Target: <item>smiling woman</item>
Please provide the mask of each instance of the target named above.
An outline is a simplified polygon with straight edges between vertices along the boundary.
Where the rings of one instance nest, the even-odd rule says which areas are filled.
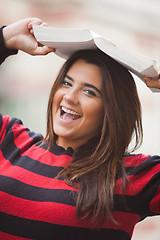
[[[93,64],[89,64],[82,60],[77,60],[71,67],[68,71],[63,81],[56,92],[53,98],[53,127],[54,131],[57,136],[57,144],[66,148],[70,146],[75,150],[80,146],[96,135],[101,130],[103,119],[104,112],[103,107],[103,103],[102,98],[99,92],[102,87],[101,80],[101,75],[100,68]]]
[[[47,130],[45,139],[41,134],[37,134],[24,127],[20,120],[0,114],[0,239],[59,239],[64,240],[68,239],[87,240],[109,239],[116,240],[120,239],[130,240],[136,223],[146,217],[160,214],[160,156],[147,156],[140,154],[134,155],[129,153],[128,147],[133,136],[135,136],[135,148],[142,142],[141,107],[134,80],[127,69],[99,50],[86,50],[75,52],[63,65],[51,90],[48,104],[47,117]],[[44,25],[40,19],[26,19],[0,29],[0,64],[4,61],[7,56],[14,54],[20,49],[32,55],[45,54],[54,50],[38,44],[33,35],[32,24]],[[147,84],[152,85],[152,80],[147,78]],[[156,81],[156,87],[159,88],[159,81]]]
[[[58,176],[64,175],[66,182],[74,186],[75,181],[80,183],[81,188],[78,193],[77,202],[77,216],[85,218],[92,214],[93,226],[102,224],[106,215],[112,219],[113,195],[116,179],[118,175],[123,179],[123,187],[125,184],[125,168],[123,162],[123,157],[132,138],[133,132],[136,134],[136,147],[142,139],[141,112],[141,108],[134,81],[130,73],[122,66],[105,54],[99,50],[80,50],[68,59],[62,68],[51,90],[48,107],[48,123],[47,134],[45,140],[49,139],[49,148],[55,142],[64,148],[71,147],[74,149],[73,161]],[[90,182],[92,182],[94,189],[94,193],[90,191]],[[70,111],[79,115],[76,117]],[[97,201],[98,196],[99,202]]]

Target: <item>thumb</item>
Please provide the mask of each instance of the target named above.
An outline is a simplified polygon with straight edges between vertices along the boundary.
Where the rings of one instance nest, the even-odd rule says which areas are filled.
[[[33,51],[34,52],[30,54],[33,55],[46,55],[51,52],[55,52],[55,49],[50,47],[44,46],[37,46],[37,48]]]

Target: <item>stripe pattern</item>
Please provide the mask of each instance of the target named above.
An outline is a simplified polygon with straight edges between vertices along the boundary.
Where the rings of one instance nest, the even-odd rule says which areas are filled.
[[[91,230],[87,221],[83,223],[76,217],[75,198],[77,190],[68,185],[61,179],[54,179],[57,175],[72,159],[72,148],[66,150],[56,145],[52,146],[50,151],[47,150],[48,142],[40,147],[36,147],[43,141],[42,135],[35,134],[23,126],[22,122],[18,119],[11,119],[7,116],[0,115],[0,211],[0,239],[62,239],[79,239],[114,239],[123,239],[130,240],[135,224],[146,217],[160,214],[160,156],[128,155],[124,157],[124,160],[128,176],[125,199],[127,208],[123,205],[121,187],[121,179],[117,180],[116,190],[114,198],[114,218],[120,224],[116,225],[110,222],[106,229],[104,225],[101,230]]]
[[[122,202],[121,179],[117,180],[116,190],[114,198],[114,218],[119,224],[108,223],[107,229],[104,225],[99,231],[89,229],[89,225],[87,221],[83,223],[76,218],[75,210],[75,198],[77,190],[72,188],[61,179],[54,179],[57,175],[72,159],[72,148],[65,150],[58,146],[54,145],[50,151],[46,151],[48,146],[47,141],[42,147],[36,147],[42,142],[43,138],[40,134],[36,134],[23,126],[22,122],[17,119],[11,119],[7,116],[0,115],[0,239],[7,240],[41,239],[44,240],[50,239],[71,240],[76,238],[78,240],[100,240],[108,239],[117,240],[130,240],[135,224],[146,217],[160,214],[160,156],[129,155],[124,157],[128,179],[126,187],[126,208]],[[2,31],[0,27],[0,64],[10,55],[18,53],[18,50],[10,50],[5,47]]]

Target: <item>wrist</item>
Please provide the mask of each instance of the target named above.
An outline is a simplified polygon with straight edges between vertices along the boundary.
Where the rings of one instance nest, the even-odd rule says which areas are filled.
[[[10,55],[17,54],[18,52],[19,51],[15,49],[11,49],[7,48],[6,44],[4,40],[3,30],[7,27],[6,26],[2,26],[0,29],[0,56],[1,54],[4,55],[6,57]]]
[[[3,35],[3,38],[6,48],[11,49],[16,49],[14,46],[14,38],[10,30],[9,26],[4,26],[3,31],[2,29],[3,33],[2,31]]]

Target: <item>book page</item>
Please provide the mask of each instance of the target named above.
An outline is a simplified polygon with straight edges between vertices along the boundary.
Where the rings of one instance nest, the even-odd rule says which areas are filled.
[[[111,57],[113,58],[121,64],[124,65],[131,70],[137,73],[140,73],[145,70],[151,68],[149,67],[153,66],[155,67],[155,63],[156,63],[154,60],[139,54],[121,49],[115,45],[106,40],[102,38],[95,38],[94,41],[98,48],[100,49]],[[152,70],[152,74],[150,77],[154,75],[154,78],[157,77],[157,73],[155,69],[154,72]]]
[[[84,29],[72,29],[56,28],[34,25],[33,28],[35,36],[38,42],[42,44],[56,49],[55,54],[67,60],[74,52],[85,49],[94,49],[98,48],[102,51],[121,64],[125,67],[130,71],[137,75],[143,82],[142,76],[145,75],[152,78],[158,79],[159,75],[156,69],[156,64],[155,60],[133,52],[126,50],[124,50],[115,45],[111,42],[105,39],[98,34],[90,30]],[[154,91],[153,89],[150,90]]]
[[[71,29],[61,28],[47,27],[36,25],[34,24],[33,26],[34,34],[36,38],[36,39],[40,39],[41,41],[48,42],[83,42],[92,40],[93,38],[89,30],[87,29]]]

